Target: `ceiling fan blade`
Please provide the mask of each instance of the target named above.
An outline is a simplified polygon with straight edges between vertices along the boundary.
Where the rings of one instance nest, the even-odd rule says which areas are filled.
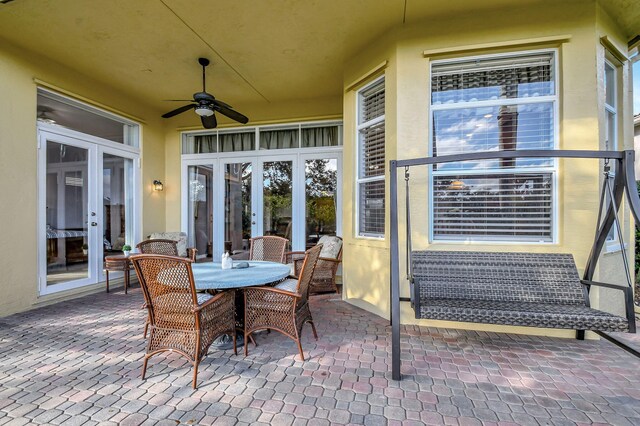
[[[221,105],[216,105],[216,110],[235,121],[245,124],[249,121],[248,117],[247,117],[240,113],[229,108],[225,107]]]
[[[208,129],[212,129],[217,127],[217,121],[215,115],[216,114],[213,114],[209,116],[201,116],[201,120],[204,127],[204,128]]]
[[[233,109],[234,108],[230,105],[217,99],[212,99],[211,102],[219,106],[225,107],[229,109]]]
[[[164,99],[163,102],[195,102],[191,99],[187,100],[188,99]]]
[[[169,118],[189,110],[194,108],[194,104],[188,104],[166,113],[161,116],[164,118]]]

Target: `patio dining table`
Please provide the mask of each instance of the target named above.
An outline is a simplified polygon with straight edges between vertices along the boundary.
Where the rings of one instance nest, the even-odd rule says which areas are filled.
[[[236,268],[240,262],[236,262],[233,269],[222,269],[221,263],[217,262],[193,263],[192,268],[196,290],[214,290],[218,291],[265,285],[282,280],[290,274],[290,267],[281,263],[262,261],[248,261],[249,267],[245,268]],[[237,292],[236,299],[236,324],[242,328],[244,323],[244,299],[241,292]],[[214,341],[212,346],[221,350],[231,349],[233,344],[231,336],[224,335]],[[237,338],[237,346],[244,345],[243,335],[239,334]]]
[[[260,261],[248,261],[249,268],[237,268],[237,265],[242,262],[235,262],[234,268],[223,270],[220,262],[193,263],[192,267],[195,283],[196,290],[224,290],[263,285],[278,281],[287,277],[290,273],[290,266],[283,264],[274,262]]]

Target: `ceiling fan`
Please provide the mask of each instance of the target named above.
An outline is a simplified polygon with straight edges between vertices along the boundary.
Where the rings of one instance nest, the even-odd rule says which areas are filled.
[[[193,109],[201,118],[202,123],[205,128],[210,129],[217,127],[217,121],[215,115],[216,111],[230,118],[235,121],[245,124],[249,121],[248,117],[234,110],[230,105],[218,100],[212,95],[206,92],[206,76],[205,69],[211,62],[205,58],[199,58],[198,61],[202,68],[203,87],[202,92],[198,92],[193,95],[193,100],[181,100],[179,101],[192,102],[188,104],[166,113],[161,116],[164,118],[169,118],[189,110]]]

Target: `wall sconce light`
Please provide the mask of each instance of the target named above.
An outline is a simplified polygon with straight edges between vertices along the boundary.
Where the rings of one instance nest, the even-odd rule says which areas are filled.
[[[154,180],[153,183],[153,189],[156,191],[163,191],[164,187],[163,183],[159,180]]]

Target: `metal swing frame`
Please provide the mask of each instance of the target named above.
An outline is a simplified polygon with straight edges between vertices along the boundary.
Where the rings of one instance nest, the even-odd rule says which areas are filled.
[[[591,284],[625,291],[625,307],[629,324],[629,332],[635,333],[635,323],[633,297],[633,286],[620,223],[618,219],[618,210],[625,192],[636,227],[640,228],[640,198],[637,191],[634,167],[636,153],[632,150],[617,151],[567,150],[506,150],[504,151],[482,152],[390,161],[390,281],[392,344],[392,380],[400,380],[400,302],[412,302],[411,298],[400,296],[400,281],[398,215],[398,169],[405,169],[404,179],[407,190],[405,195],[407,228],[407,277],[412,287],[410,258],[411,248],[411,237],[409,186],[409,169],[413,167],[465,161],[526,158],[555,158],[604,160],[604,171],[605,179],[601,195],[596,234],[585,268],[582,281],[588,293]],[[608,234],[615,223],[626,273],[627,287],[593,281],[593,276]],[[601,336],[636,356],[640,357],[640,352],[628,346],[606,333],[595,331]],[[615,162],[615,176],[610,173],[610,160]],[[584,338],[584,330],[577,330],[577,339]],[[608,200],[605,213],[603,218],[604,203],[608,195]]]

